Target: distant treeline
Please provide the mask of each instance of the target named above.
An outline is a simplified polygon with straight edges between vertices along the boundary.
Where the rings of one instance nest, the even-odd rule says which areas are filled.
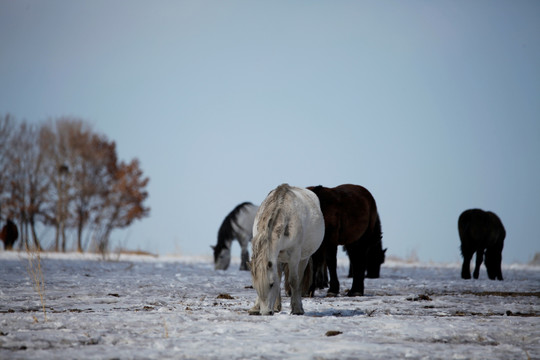
[[[49,249],[66,252],[66,248],[82,251],[88,250],[104,252],[108,250],[110,233],[115,229],[125,228],[135,221],[149,215],[149,209],[144,203],[148,196],[146,189],[149,179],[144,176],[136,158],[128,162],[120,161],[117,156],[115,141],[109,141],[105,135],[94,132],[88,122],[75,118],[59,118],[36,124],[19,121],[9,114],[0,117],[0,228],[9,217],[18,225],[20,237],[14,247],[42,249],[42,244],[49,243]],[[75,241],[70,246],[67,241]],[[41,240],[38,234],[45,238]]]

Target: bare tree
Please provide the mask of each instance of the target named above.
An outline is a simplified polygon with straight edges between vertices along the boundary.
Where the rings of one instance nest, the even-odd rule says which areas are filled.
[[[8,167],[10,159],[12,153],[11,148],[11,140],[13,135],[14,129],[14,120],[12,116],[7,114],[0,119],[0,220],[4,214],[3,211],[2,205],[5,200],[7,188],[8,179],[9,179]]]
[[[149,214],[150,209],[144,205],[144,201],[148,198],[148,194],[145,188],[149,182],[149,178],[143,176],[143,172],[140,168],[138,159],[134,159],[129,163],[122,163],[115,167],[111,182],[106,195],[104,204],[98,212],[96,219],[97,237],[98,250],[101,252],[106,252],[108,248],[110,235],[113,230],[127,227],[135,221],[143,218]]]
[[[66,251],[66,231],[72,230],[77,234],[75,248],[80,252],[84,251],[83,234],[93,234],[101,250],[107,250],[109,236],[114,229],[127,227],[135,220],[148,216],[149,210],[144,204],[148,194],[145,189],[148,182],[140,168],[138,160],[133,160],[129,163],[119,162],[116,153],[116,144],[101,134],[94,132],[90,126],[82,120],[73,118],[62,118],[49,121],[38,128],[24,122],[17,128],[13,127],[14,122],[9,115],[0,121],[0,202],[2,212],[17,217],[21,226],[21,243],[28,244],[30,232],[36,248],[40,249],[41,245],[36,232],[36,222],[55,227],[55,251]]]
[[[9,213],[14,215],[19,221],[20,227],[21,243],[28,247],[28,242],[31,232],[34,245],[37,249],[42,249],[36,231],[36,218],[40,213],[48,185],[43,176],[42,167],[42,155],[38,146],[38,131],[36,126],[22,121],[19,127],[14,133],[9,144],[10,148],[10,152],[8,164],[6,168],[10,179],[7,183],[9,195],[6,203]]]
[[[93,218],[106,204],[106,194],[111,191],[110,187],[113,179],[117,160],[115,144],[107,140],[104,136],[88,133],[80,133],[74,138],[78,138],[77,144],[74,148],[76,156],[71,163],[72,164],[75,182],[73,187],[74,191],[73,195],[74,197],[73,205],[75,209],[77,229],[77,250],[82,252],[82,237],[83,231],[87,225],[93,222]]]
[[[49,120],[41,129],[39,142],[41,151],[46,159],[46,163],[44,167],[44,171],[50,185],[48,201],[44,217],[44,222],[54,226],[55,230],[55,251],[66,251],[66,237],[65,232],[68,219],[68,206],[71,199],[70,194],[71,174],[67,159],[69,151],[68,132],[66,129],[68,121],[66,120],[53,121]]]

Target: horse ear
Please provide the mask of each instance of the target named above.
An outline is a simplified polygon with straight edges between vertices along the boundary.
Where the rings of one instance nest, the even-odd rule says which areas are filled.
[[[216,246],[214,246],[210,245],[210,247],[213,249],[211,250],[215,250]]]
[[[387,249],[386,247],[383,251],[383,253],[386,253]]]

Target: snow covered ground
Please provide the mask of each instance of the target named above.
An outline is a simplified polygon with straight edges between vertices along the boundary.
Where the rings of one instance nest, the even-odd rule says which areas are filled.
[[[289,316],[289,298],[284,298],[284,311],[271,317],[251,316],[246,312],[254,303],[256,293],[251,287],[250,272],[239,272],[237,260],[227,271],[214,271],[209,257],[173,257],[124,256],[103,262],[98,256],[71,254],[42,254],[41,262],[45,281],[44,295],[46,312],[45,322],[39,295],[32,286],[26,253],[0,252],[0,359],[253,359],[387,359],[392,358],[433,359],[540,359],[540,267],[521,265],[503,265],[504,281],[489,281],[483,268],[479,280],[460,280],[460,264],[439,264],[388,262],[383,265],[380,279],[366,279],[366,296],[354,298],[343,297],[325,298],[321,290],[315,298],[303,299],[305,316]],[[340,258],[339,269],[342,293],[352,282],[346,277],[348,261]]]

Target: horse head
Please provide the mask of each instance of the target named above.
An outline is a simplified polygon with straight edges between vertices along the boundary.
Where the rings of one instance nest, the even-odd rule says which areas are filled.
[[[489,251],[492,249],[485,251],[485,264],[488,276],[489,279],[493,280],[497,279],[498,280],[503,280],[501,267],[502,257],[502,251]]]
[[[212,250],[213,248],[214,258],[215,270],[227,270],[230,264],[231,258],[231,253],[230,248],[226,245],[218,243],[216,246],[211,246]]]
[[[380,278],[380,266],[384,263],[385,259],[385,254],[387,249],[378,249],[369,253],[367,258],[366,267],[367,274],[366,275],[367,278]]]
[[[253,280],[253,284],[258,296],[258,314],[263,315],[273,315],[276,302],[278,298],[280,290],[280,277],[278,274],[278,264],[270,260],[266,261],[254,261],[251,267],[252,276]]]

